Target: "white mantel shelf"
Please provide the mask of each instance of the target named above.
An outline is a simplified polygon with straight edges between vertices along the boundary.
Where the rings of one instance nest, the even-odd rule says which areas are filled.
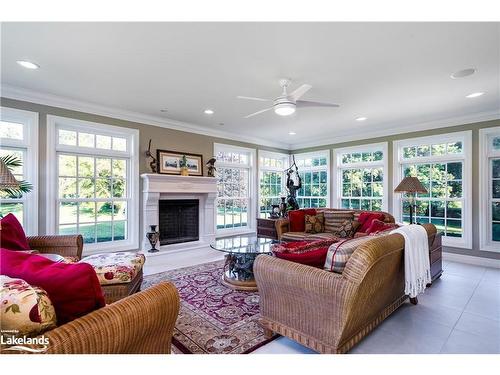
[[[216,177],[208,177],[186,176],[175,175],[155,174],[146,173],[141,175],[143,179],[143,192],[148,192],[155,193],[153,192],[166,193],[183,193],[187,192],[200,193],[208,193],[217,192]]]
[[[143,182],[143,214],[142,249],[146,255],[153,255],[146,252],[150,247],[149,243],[145,237],[151,225],[159,225],[159,200],[165,200],[188,199],[195,199],[199,200],[199,241],[188,242],[184,243],[162,246],[156,245],[160,250],[159,255],[168,251],[184,251],[190,249],[208,247],[215,239],[215,201],[217,194],[217,180],[213,177],[206,177],[154,174],[147,173],[141,175]]]

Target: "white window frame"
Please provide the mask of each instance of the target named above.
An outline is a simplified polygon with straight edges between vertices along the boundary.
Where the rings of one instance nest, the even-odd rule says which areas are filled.
[[[254,233],[256,232],[256,214],[258,202],[253,201],[257,198],[257,189],[256,185],[258,176],[256,172],[257,170],[256,149],[219,143],[214,143],[214,154],[216,157],[219,152],[233,152],[238,153],[244,152],[249,154],[249,164],[247,168],[249,172],[248,202],[247,223],[247,228],[238,227],[238,229],[232,228],[217,229],[217,196],[216,200],[214,214],[214,223],[216,235],[221,237],[235,235]],[[228,167],[226,168],[238,167],[238,165],[236,164],[217,161],[217,167]]]
[[[463,225],[462,230],[463,236],[460,238],[449,237],[443,236],[443,246],[472,249],[472,191],[471,187],[472,181],[472,131],[463,131],[409,139],[400,140],[393,143],[393,187],[396,187],[401,181],[403,177],[403,164],[422,163],[434,163],[460,161],[463,163],[462,178],[462,190],[463,202],[462,213]],[[417,157],[413,159],[402,159],[402,151],[404,147],[413,146],[424,144],[431,144],[450,143],[462,140],[463,148],[463,153],[424,157]],[[402,222],[402,196],[398,193],[393,193],[393,215],[398,222]]]
[[[491,241],[492,209],[491,211],[492,201],[490,180],[491,178],[491,171],[490,158],[500,158],[500,150],[491,150],[491,138],[500,136],[500,126],[498,127],[479,129],[479,221],[480,243],[480,250],[485,251],[500,252],[500,242]]]
[[[297,153],[293,154],[297,162],[297,158],[304,159],[310,157],[325,157],[327,162],[326,166],[314,167],[313,171],[318,170],[318,171],[327,170],[327,196],[323,198],[326,199],[326,207],[330,209],[332,203],[331,200],[332,195],[331,176],[330,149],[325,150],[321,150],[310,152],[301,153]],[[299,167],[299,172],[303,171],[306,167]],[[297,199],[301,198],[297,193]],[[291,159],[290,164],[293,162]]]
[[[0,139],[1,147],[17,149],[25,151],[25,158],[23,162],[23,178],[27,181],[32,184],[33,188],[31,192],[26,194],[20,199],[9,199],[9,202],[16,203],[23,203],[23,228],[27,235],[38,235],[38,194],[39,190],[38,171],[38,162],[39,158],[38,151],[39,113],[6,107],[0,107],[0,117],[2,121],[18,123],[23,124],[23,140],[5,139]]]
[[[376,168],[382,168],[383,172],[383,186],[382,211],[388,212],[389,191],[388,156],[388,142],[384,142],[380,143],[377,143],[334,149],[333,170],[333,174],[335,177],[335,182],[332,187],[333,191],[334,200],[332,208],[341,208],[342,190],[342,169],[349,169]],[[364,162],[350,163],[344,166],[341,159],[343,154],[348,153],[353,153],[374,152],[380,150],[383,154],[383,159],[379,161]]]
[[[258,150],[258,156],[257,187],[257,198],[256,213],[257,217],[260,217],[260,203],[261,199],[260,182],[260,176],[261,172],[282,172],[282,192],[286,193],[286,177],[284,171],[288,168],[290,160],[290,155],[281,153],[268,151],[264,150]],[[261,165],[260,158],[267,158],[282,159],[284,164],[283,163],[283,168],[272,167],[266,166]]]
[[[99,134],[127,138],[129,150],[125,152],[109,150],[101,150],[97,148],[89,148],[89,153],[98,156],[129,158],[130,162],[128,174],[130,178],[127,185],[129,197],[127,208],[128,213],[127,222],[127,232],[128,236],[127,240],[122,240],[90,244],[84,244],[84,254],[86,255],[104,252],[112,252],[139,249],[139,231],[140,227],[139,210],[139,130],[86,121],[63,117],[47,115],[47,157],[46,161],[47,177],[47,190],[46,194],[47,204],[47,214],[46,233],[51,234],[57,234],[58,219],[57,194],[58,180],[57,153],[64,152],[75,153],[75,146],[57,145],[57,131],[60,126],[67,130],[95,132]]]

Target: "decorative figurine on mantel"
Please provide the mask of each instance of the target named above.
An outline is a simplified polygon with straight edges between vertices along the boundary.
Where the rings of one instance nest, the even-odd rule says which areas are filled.
[[[286,185],[288,192],[287,200],[288,206],[288,210],[296,210],[300,208],[296,198],[297,192],[299,190],[302,188],[302,180],[298,172],[298,168],[295,162],[294,156],[292,156],[293,160],[292,164],[286,171],[287,178]]]
[[[188,163],[186,155],[182,155],[182,156],[179,161],[180,173],[181,176],[189,176],[188,165]]]
[[[206,165],[208,169],[207,176],[210,177],[215,177],[215,172],[216,170],[215,165],[216,159],[217,158],[213,157],[206,163]]]
[[[149,164],[151,169],[152,173],[157,173],[157,159],[155,158],[154,157],[151,152],[151,138],[149,141],[148,149],[145,153],[146,157],[148,157],[152,159]]]

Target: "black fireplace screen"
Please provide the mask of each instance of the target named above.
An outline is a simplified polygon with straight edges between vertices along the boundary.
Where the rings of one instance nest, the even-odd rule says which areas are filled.
[[[185,242],[195,241],[199,240],[199,200],[159,200],[159,223],[160,245],[166,245]]]

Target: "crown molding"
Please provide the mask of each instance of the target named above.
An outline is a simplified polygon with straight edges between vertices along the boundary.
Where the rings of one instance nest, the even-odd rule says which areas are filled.
[[[291,146],[291,150],[294,151],[305,148],[318,147],[347,142],[356,141],[369,140],[373,138],[383,137],[428,130],[476,123],[480,122],[500,119],[500,110],[493,110],[491,111],[479,112],[473,114],[435,120],[419,123],[411,123],[404,125],[399,124],[380,130],[364,130],[360,133],[349,135],[329,137],[296,143]]]
[[[290,145],[285,143],[270,141],[259,137],[245,136],[232,132],[207,128],[199,125],[141,113],[122,109],[103,106],[97,104],[40,92],[24,88],[5,84],[1,84],[1,97],[54,107],[77,111],[87,113],[128,121],[170,129],[220,138],[232,140],[288,150],[290,149]]]

